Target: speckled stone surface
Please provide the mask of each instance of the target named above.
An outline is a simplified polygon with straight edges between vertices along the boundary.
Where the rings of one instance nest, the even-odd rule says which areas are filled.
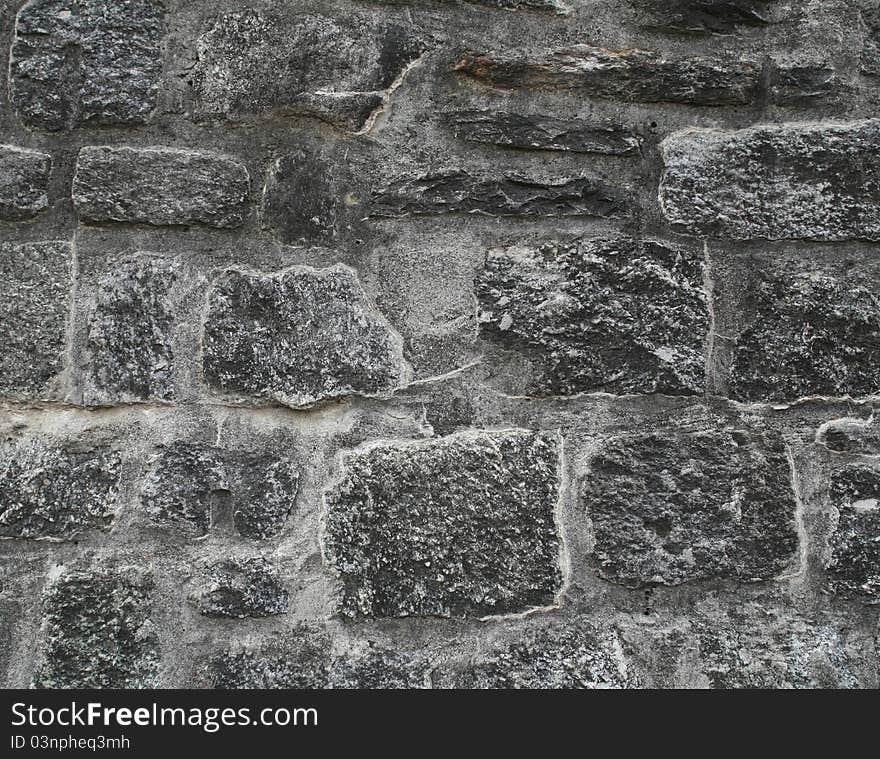
[[[214,564],[207,568],[200,583],[201,587],[191,598],[200,613],[206,616],[237,619],[266,617],[287,613],[289,606],[289,595],[277,570],[270,561],[260,557],[250,558],[233,557]]]
[[[404,616],[478,616],[524,611],[531,607],[551,605],[562,581],[559,559],[560,546],[555,517],[559,484],[558,442],[553,436],[517,430],[493,433],[471,432],[422,443],[378,444],[345,455],[340,482],[328,493],[323,552],[343,583],[342,613],[349,617]]]
[[[39,151],[29,150],[10,145],[0,145],[0,220],[22,220],[32,218],[47,208],[49,203],[47,192],[52,163],[51,155]]]

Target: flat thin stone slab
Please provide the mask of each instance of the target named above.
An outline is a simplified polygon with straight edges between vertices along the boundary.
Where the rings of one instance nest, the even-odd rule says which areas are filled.
[[[497,432],[466,432],[437,440],[372,443],[344,455],[340,480],[326,493],[327,513],[323,542],[326,559],[339,574],[344,587],[340,611],[345,617],[398,617],[417,616],[470,617],[519,612],[552,604],[561,585],[560,544],[555,515],[560,488],[560,442],[555,435],[519,430]]]

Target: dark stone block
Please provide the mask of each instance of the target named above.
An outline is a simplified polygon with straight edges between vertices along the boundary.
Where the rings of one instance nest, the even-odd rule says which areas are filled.
[[[0,279],[4,284],[4,296],[0,301],[0,395],[13,398],[44,399],[55,395],[59,375],[62,369],[72,284],[72,258],[70,244],[65,242],[16,244],[0,243]]]
[[[742,28],[759,28],[767,26],[770,22],[770,12],[773,4],[773,0],[648,0],[635,0],[635,5],[640,9],[647,7],[649,12],[650,26],[688,33],[705,33],[723,35],[733,34]]]
[[[280,637],[270,640],[261,647],[239,652],[228,651],[214,658],[210,664],[212,686],[219,689],[322,689],[327,687],[330,658],[330,640],[325,632],[301,626]]]
[[[229,270],[215,284],[209,296],[209,306],[204,327],[204,375],[210,387],[225,393],[277,401],[293,408],[305,408],[348,395],[388,396],[403,383],[406,371],[402,355],[402,340],[368,301],[353,271],[342,265],[322,270],[299,267],[271,275]]]
[[[202,589],[193,597],[193,602],[202,614],[209,617],[242,618],[257,618],[283,614],[288,611],[289,595],[278,572],[270,562],[262,558],[251,558],[247,559],[229,558],[211,566],[204,577]]]
[[[709,327],[708,301],[703,286],[703,256],[662,244],[622,238],[608,240],[585,239],[562,243],[548,243],[536,249],[514,248],[489,252],[485,267],[474,280],[483,338],[525,355],[534,365],[534,374],[526,389],[532,395],[572,395],[581,392],[699,394],[705,389],[705,344]]]
[[[11,99],[27,127],[50,131],[58,131],[84,125],[138,124],[145,122],[154,109],[162,74],[162,38],[164,34],[163,5],[159,0],[86,0],[79,2],[64,0],[31,0],[18,13],[15,37],[11,50],[10,79]]]
[[[44,631],[43,663],[34,677],[34,685],[39,688],[144,688],[155,687],[159,658],[158,636],[150,618],[152,578],[136,569],[113,570],[97,569],[86,571],[68,571],[50,586],[44,598]]]
[[[777,105],[784,106],[809,107],[819,104],[833,102],[851,94],[850,90],[838,79],[835,68],[826,61],[812,64],[774,64],[772,69],[769,93],[770,101]]]
[[[588,96],[612,99],[626,102],[675,103],[706,106],[747,104],[752,102],[758,90],[760,78],[760,66],[750,62],[696,58],[666,59],[652,52],[635,49],[613,51],[584,44],[579,44],[537,55],[522,52],[513,54],[467,53],[452,67],[454,71],[481,84],[503,90],[526,88],[569,90]]]
[[[436,440],[375,444],[349,453],[344,460],[341,480],[328,492],[324,550],[327,561],[340,574],[344,589],[340,611],[345,617],[399,617],[414,616],[469,617],[516,612],[552,604],[562,581],[559,559],[560,546],[555,517],[560,484],[559,441],[551,435],[515,430],[500,432],[469,432]]]
[[[426,43],[408,27],[373,21],[358,15],[335,18],[295,12],[277,12],[267,16],[248,10],[221,16],[212,29],[198,40],[196,63],[191,76],[197,114],[203,117],[219,117],[239,121],[274,115],[300,115],[314,117],[341,129],[358,132],[369,128],[375,115],[383,108],[409,67],[426,51]]]
[[[231,515],[232,526],[240,536],[252,539],[262,539],[277,535],[283,527],[294,505],[299,487],[299,467],[290,459],[266,453],[223,449],[208,445],[177,442],[162,448],[152,460],[141,491],[141,503],[150,521],[160,525],[188,525],[201,535],[213,528],[225,528],[224,520]]]
[[[330,688],[337,689],[380,690],[404,690],[429,688],[428,680],[430,669],[429,663],[421,657],[380,648],[371,648],[366,652],[334,659],[330,673]]]
[[[742,239],[808,239],[826,241],[854,239],[880,240],[880,120],[870,120],[839,124],[793,124],[758,126],[736,131],[692,129],[670,135],[661,145],[665,169],[660,186],[660,203],[668,221],[680,231],[696,235]]]
[[[276,160],[267,177],[262,204],[262,225],[285,243],[330,242],[336,237],[339,212],[329,166],[316,156],[300,153]]]
[[[581,499],[591,521],[595,542],[593,554],[603,578],[632,588],[654,584],[675,585],[687,582],[723,578],[749,582],[772,579],[788,567],[798,552],[798,538],[795,522],[796,505],[785,446],[780,436],[736,431],[679,432],[673,431],[625,435],[608,439],[591,461],[590,470],[581,483]]]
[[[861,16],[865,29],[864,42],[860,62],[860,69],[862,73],[871,76],[880,76],[880,2],[874,7],[869,7],[861,10]]]
[[[557,624],[529,631],[519,636],[515,642],[490,649],[461,669],[443,673],[440,678],[440,687],[472,689],[601,689],[638,687],[638,681],[628,670],[628,665],[623,655],[617,633],[613,630],[600,630],[585,620],[576,619],[566,624]]]
[[[834,530],[829,539],[830,559],[827,569],[829,590],[837,595],[854,598],[868,604],[880,604],[880,470],[867,465],[851,464],[832,472],[830,488],[830,501],[836,515]]]
[[[786,269],[777,274],[762,272],[763,280],[751,289],[747,308],[748,326],[737,336],[733,347],[728,392],[735,400],[775,402],[814,396],[867,396],[880,392],[880,315],[873,280],[852,273],[841,279],[816,272],[797,273]]]
[[[9,221],[18,221],[34,217],[48,207],[47,187],[51,171],[52,161],[48,154],[7,145],[0,145],[0,220]]]
[[[89,383],[84,393],[84,403],[91,404],[160,400],[169,400],[174,397],[173,371],[174,365],[173,342],[175,325],[169,295],[178,278],[177,265],[173,262],[140,258],[116,265],[97,282],[94,308],[91,313],[87,344]]]
[[[83,446],[64,448],[34,442],[0,445],[0,536],[24,538],[70,538],[84,530],[109,528],[115,515],[120,459],[119,454],[100,448],[90,449]]]
[[[621,125],[606,123],[597,123],[576,119],[560,119],[548,116],[488,111],[458,111],[447,115],[445,119],[457,138],[468,141],[529,150],[545,150],[625,156],[637,154],[640,148],[640,140],[631,130]]]
[[[853,418],[843,418],[821,425],[817,435],[817,442],[836,452],[869,455],[880,455],[880,426],[874,423],[873,414],[870,419],[864,420]]]
[[[235,228],[241,226],[248,212],[247,202],[250,191],[250,178],[245,165],[221,155],[169,148],[85,147],[80,151],[73,183],[73,199],[81,218],[96,223],[123,222],[153,225],[187,225],[198,223],[217,228]]]
[[[426,175],[413,179],[396,180],[374,192],[370,215],[376,217],[400,218],[412,215],[434,215],[448,213],[475,213],[490,216],[584,216],[609,217],[619,216],[626,211],[630,204],[623,196],[623,192],[599,179],[586,177],[564,178],[556,181],[542,182],[516,176],[507,176],[500,178],[479,178],[460,170]]]

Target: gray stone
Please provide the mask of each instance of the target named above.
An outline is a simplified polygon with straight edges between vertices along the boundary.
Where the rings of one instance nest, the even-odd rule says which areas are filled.
[[[407,26],[372,21],[360,15],[334,18],[317,15],[282,11],[264,15],[252,10],[222,15],[210,31],[197,41],[197,60],[191,74],[197,115],[209,118],[219,117],[239,121],[261,116],[296,115],[314,117],[341,129],[358,132],[369,128],[375,116],[384,106],[409,69],[426,50],[425,41]]]
[[[871,418],[866,420],[847,417],[831,421],[821,426],[817,434],[817,442],[835,452],[868,455],[880,455],[880,425],[875,424],[873,412]]]
[[[661,145],[665,167],[660,188],[660,202],[667,220],[680,231],[705,236],[741,239],[808,239],[824,241],[853,239],[880,240],[880,120],[870,120],[838,124],[818,123],[757,126],[735,131],[692,129],[672,134]]]
[[[158,400],[167,401],[174,397],[173,371],[174,365],[173,343],[175,324],[169,297],[171,290],[178,278],[175,262],[140,257],[116,265],[97,281],[95,301],[90,317],[87,345],[89,384],[84,393],[84,403],[92,404]]]
[[[345,617],[396,617],[417,616],[468,617],[515,612],[552,604],[561,584],[560,545],[555,518],[560,483],[558,439],[549,434],[514,430],[499,432],[467,432],[437,440],[378,443],[350,452],[344,457],[341,478],[326,495],[327,511],[323,544],[326,560],[339,574],[344,587],[340,610]]]
[[[142,506],[151,523],[169,526],[187,526],[196,533],[205,534],[211,529],[234,528],[239,535],[252,539],[263,539],[277,535],[283,528],[294,506],[299,487],[299,468],[293,460],[272,453],[222,449],[216,446],[178,441],[160,448],[151,460],[141,491]]]
[[[227,651],[213,658],[209,664],[211,684],[216,689],[319,689],[327,687],[330,662],[330,639],[324,631],[301,625],[281,636],[266,641],[263,645],[238,652]]]
[[[499,646],[482,653],[465,667],[443,673],[440,679],[441,687],[462,689],[603,689],[637,687],[639,681],[629,670],[628,664],[623,655],[617,633],[612,629],[598,629],[586,620],[576,619],[532,630],[517,636],[517,640],[505,646]]]
[[[830,502],[836,518],[829,542],[831,556],[828,565],[828,589],[839,596],[853,598],[867,604],[880,604],[880,469],[861,464],[850,464],[832,472],[830,487]]]
[[[445,119],[457,138],[467,141],[528,150],[545,150],[625,156],[637,154],[640,148],[640,141],[633,131],[619,124],[594,122],[577,119],[562,119],[541,115],[529,115],[507,112],[465,110],[449,113]]]
[[[769,88],[769,100],[777,105],[792,107],[808,107],[818,104],[834,102],[852,94],[851,90],[840,81],[833,66],[827,62],[798,64],[773,64]]]
[[[120,454],[103,448],[90,448],[81,444],[62,447],[35,441],[0,444],[0,536],[23,538],[71,538],[84,530],[109,528],[115,516],[120,463]]]
[[[454,170],[423,175],[414,179],[398,179],[374,191],[370,215],[376,217],[399,218],[414,215],[433,215],[449,213],[480,214],[490,216],[580,216],[613,217],[622,215],[630,206],[622,191],[600,179],[589,177],[562,178],[545,182],[514,175],[497,178],[482,178],[460,170]]]
[[[39,688],[155,688],[159,659],[158,635],[150,619],[153,584],[151,576],[135,568],[68,571],[51,584],[44,598],[44,641],[41,664],[34,678],[34,685]]]
[[[270,562],[263,558],[229,558],[210,566],[202,582],[202,587],[192,599],[201,614],[209,617],[234,618],[238,619],[267,617],[287,613],[289,604],[289,595],[278,572]]]
[[[536,249],[522,247],[491,251],[475,282],[481,337],[527,356],[535,368],[526,390],[532,395],[572,395],[580,392],[701,394],[705,385],[705,347],[709,326],[709,309],[703,285],[702,255],[660,243],[619,238],[549,242]]]
[[[238,228],[246,217],[250,183],[248,171],[240,162],[217,154],[158,147],[143,148],[123,147],[85,147],[79,153],[73,185],[73,199],[81,218],[96,223],[123,222],[153,225],[187,225],[198,223],[217,228]]]
[[[733,34],[742,28],[766,27],[770,22],[770,13],[775,0],[647,0],[630,0],[640,11],[647,8],[650,21],[647,26],[689,33],[703,33],[723,35]]]
[[[880,312],[873,279],[851,271],[841,278],[816,271],[794,272],[786,268],[777,273],[761,272],[761,279],[750,291],[746,326],[736,338],[732,349],[728,393],[735,400],[774,402],[813,396],[867,396],[880,392]]]
[[[0,145],[0,220],[15,221],[32,218],[48,207],[47,187],[51,171],[52,161],[48,154],[8,145]]]
[[[590,470],[581,483],[580,499],[591,521],[594,540],[593,556],[602,578],[626,586],[667,585],[721,578],[750,582],[773,579],[791,564],[799,548],[795,519],[796,504],[784,442],[777,434],[727,430],[699,432],[666,431],[623,435],[607,439],[590,461]]]
[[[97,126],[144,123],[154,109],[162,72],[163,4],[157,0],[32,0],[19,11],[11,53],[10,72],[11,99],[23,122],[29,127],[49,131],[71,129],[81,125]]]
[[[4,284],[4,295],[0,303],[0,395],[14,398],[43,399],[54,395],[58,376],[63,366],[72,283],[72,256],[70,244],[65,241],[21,244],[0,243],[0,279]]]
[[[453,66],[453,70],[473,81],[501,90],[528,88],[574,91],[582,95],[631,102],[655,102],[710,106],[750,104],[759,90],[761,66],[747,61],[698,58],[667,59],[655,53],[638,49],[610,50],[585,44],[576,45],[534,54],[522,51],[511,53],[465,53]]]
[[[860,69],[862,73],[871,76],[880,76],[880,3],[861,10],[861,17],[866,30],[860,62]]]
[[[334,659],[330,670],[329,687],[335,689],[380,690],[404,690],[429,688],[430,665],[423,657],[371,646],[367,652],[348,655]]]
[[[406,373],[402,355],[402,340],[368,301],[353,271],[339,264],[322,271],[299,266],[273,275],[230,270],[217,280],[211,290],[204,330],[204,376],[211,388],[229,394],[273,400],[298,409],[350,395],[388,396],[403,383]]]

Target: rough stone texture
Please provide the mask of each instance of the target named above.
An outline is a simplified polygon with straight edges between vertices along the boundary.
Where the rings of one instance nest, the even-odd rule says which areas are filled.
[[[150,521],[159,525],[184,527],[204,535],[209,529],[221,527],[227,511],[231,512],[232,526],[244,538],[261,539],[277,535],[283,528],[293,508],[299,487],[299,468],[293,460],[267,452],[247,452],[227,450],[212,446],[178,441],[162,448],[151,458],[140,494],[142,508]]]
[[[94,223],[125,222],[153,225],[187,225],[197,223],[217,228],[234,228],[241,225],[248,212],[246,204],[250,190],[250,177],[244,165],[228,157],[210,153],[159,147],[142,148],[124,147],[85,147],[79,153],[73,185],[73,198],[81,219]]]
[[[833,452],[871,455],[880,455],[880,425],[875,424],[873,413],[870,419],[842,418],[825,424],[817,431],[817,441]]]
[[[31,0],[19,11],[11,53],[10,74],[11,99],[25,125],[34,129],[58,131],[82,125],[95,126],[144,123],[155,108],[162,72],[161,44],[164,33],[163,4],[158,0]]]
[[[57,375],[62,371],[72,280],[72,257],[70,244],[62,242],[15,244],[0,242],[0,276],[4,284],[4,295],[0,304],[0,397],[39,399],[51,396]]]
[[[702,256],[664,244],[620,238],[608,240],[581,239],[570,242],[549,242],[536,249],[521,247],[490,251],[485,266],[474,282],[482,337],[509,349],[522,352],[535,365],[535,375],[526,388],[531,395],[570,395],[582,392],[700,394],[705,384],[704,346],[710,324],[707,297],[703,287]]]
[[[36,440],[14,444],[0,444],[0,537],[41,538],[71,538],[84,530],[109,528],[115,515],[120,461],[120,454],[103,449],[49,446]]]
[[[149,575],[132,568],[67,571],[50,586],[43,601],[45,642],[42,654],[43,662],[34,679],[34,685],[39,688],[149,688],[155,681],[159,659],[158,635],[150,618],[153,581]]]
[[[441,687],[473,689],[602,689],[634,687],[639,682],[628,669],[616,632],[612,630],[598,630],[586,620],[576,620],[566,625],[560,624],[544,629],[530,631],[508,645],[488,651],[466,667],[441,675],[440,681]]]
[[[807,107],[825,102],[833,102],[843,95],[849,95],[848,88],[839,80],[835,68],[827,62],[810,64],[778,64],[773,67],[769,89],[769,99],[776,105],[790,107]]]
[[[374,191],[371,216],[397,218],[413,215],[431,215],[452,213],[481,214],[489,216],[581,216],[612,217],[621,215],[625,207],[623,192],[602,180],[588,177],[564,178],[547,182],[511,175],[498,178],[481,178],[460,170],[429,174],[412,179],[398,179]]]
[[[630,587],[677,584],[725,577],[745,582],[768,580],[780,574],[794,561],[798,546],[795,518],[796,505],[784,442],[776,435],[727,430],[691,433],[671,431],[624,435],[606,440],[591,459],[589,471],[581,482],[581,504],[591,523],[595,544],[593,555],[602,578]]]
[[[880,240],[880,162],[877,158],[880,135],[880,121],[869,120],[842,124],[821,123],[758,126],[736,131],[690,129],[668,136],[661,145],[665,168],[660,187],[660,201],[667,220],[680,231],[696,235],[740,239],[808,239],[824,241],[855,239]]]
[[[400,340],[381,315],[371,307],[353,271],[343,266],[320,270],[300,267],[272,275],[230,270],[216,281],[210,295],[204,330],[204,371],[207,384],[224,393],[277,401],[298,409],[350,395],[380,396],[389,394],[402,383],[405,373]]]
[[[767,273],[757,287],[751,290],[749,308],[750,323],[735,339],[730,369],[729,393],[732,398],[745,401],[780,401],[812,396],[867,396],[880,392],[880,318],[873,280],[850,272],[842,279],[818,272],[798,273],[785,270],[777,274]]]
[[[419,656],[411,656],[389,650],[378,648],[372,648],[364,653],[334,659],[330,670],[329,685],[332,689],[384,690],[425,689],[429,687],[430,665]]]
[[[171,290],[178,278],[177,267],[171,262],[141,257],[116,266],[98,280],[88,335],[88,360],[91,385],[84,393],[84,403],[105,403],[156,400],[169,401],[174,395],[173,375],[174,359],[173,341],[175,324],[169,298]]]
[[[828,587],[831,592],[844,597],[853,597],[867,604],[880,604],[880,469],[862,464],[850,464],[832,472],[830,487],[830,500],[836,517],[834,529],[829,541],[831,556],[828,567]]]
[[[327,687],[330,663],[329,640],[326,633],[303,626],[298,626],[281,638],[267,641],[262,647],[240,651],[227,651],[213,658],[209,665],[211,686],[221,689],[310,689]]]
[[[286,613],[289,605],[289,595],[277,571],[270,562],[262,558],[230,558],[209,567],[202,582],[203,587],[193,598],[195,605],[203,615],[211,617],[222,617],[242,619],[249,617],[266,617]]]
[[[464,617],[524,611],[531,607],[551,605],[561,584],[560,545],[554,516],[559,492],[559,443],[551,435],[515,430],[495,433],[472,432],[426,442],[375,444],[345,456],[341,480],[328,492],[324,550],[330,565],[339,572],[344,588],[340,612],[351,617],[459,616]]]
[[[752,62],[699,58],[666,59],[653,52],[637,49],[609,50],[585,44],[578,44],[544,53],[466,53],[453,67],[455,71],[473,81],[501,90],[524,88],[571,90],[584,95],[627,102],[670,103],[711,106],[751,103],[759,89],[760,65]]]
[[[861,18],[866,30],[861,58],[861,72],[867,75],[874,76],[880,75],[880,3],[874,7],[862,9]]]
[[[732,34],[741,28],[764,27],[770,23],[774,0],[647,0],[631,0],[631,3],[640,7],[645,6],[649,9],[648,25],[680,32],[726,35]]]
[[[631,130],[619,124],[607,123],[595,123],[583,120],[562,119],[541,115],[536,116],[509,112],[477,111],[454,111],[447,116],[447,123],[457,138],[467,141],[528,150],[545,150],[612,155],[632,155],[638,153],[641,141]]]
[[[381,110],[406,73],[426,50],[426,42],[411,29],[397,24],[377,23],[358,15],[337,18],[299,13],[264,15],[252,10],[222,15],[212,29],[197,41],[197,62],[191,74],[197,111],[204,117],[222,117],[238,121],[262,115],[302,115],[314,117],[341,129],[357,132],[369,127],[376,113]]]
[[[45,153],[7,145],[0,145],[0,221],[14,221],[32,218],[48,207],[47,189],[52,163],[51,156]]]

